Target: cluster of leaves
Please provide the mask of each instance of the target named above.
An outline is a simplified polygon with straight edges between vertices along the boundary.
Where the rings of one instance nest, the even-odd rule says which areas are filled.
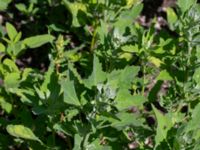
[[[34,0],[22,1],[0,0],[0,10],[6,19],[0,27],[0,108],[0,149],[70,149],[79,150],[120,149],[138,149],[195,150],[200,150],[200,120],[198,116],[200,112],[199,94],[200,86],[200,5],[194,0],[178,0],[175,8],[166,8],[166,14],[169,28],[164,28],[159,31],[155,30],[156,17],[152,22],[151,26],[147,29],[138,24],[137,20],[143,8],[143,3],[139,0],[70,0]],[[20,66],[27,54],[34,54],[39,64],[41,59],[48,59],[47,67],[42,69],[29,64]],[[42,50],[46,52],[39,56]]]

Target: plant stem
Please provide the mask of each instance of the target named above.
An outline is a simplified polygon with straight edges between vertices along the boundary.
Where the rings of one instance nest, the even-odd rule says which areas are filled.
[[[143,97],[145,93],[145,83],[146,75],[145,77],[146,71],[146,65],[144,63],[143,70],[143,79],[142,92]]]
[[[90,50],[92,53],[95,46],[96,36],[97,32],[96,25],[95,26],[94,33],[93,34],[90,48]]]

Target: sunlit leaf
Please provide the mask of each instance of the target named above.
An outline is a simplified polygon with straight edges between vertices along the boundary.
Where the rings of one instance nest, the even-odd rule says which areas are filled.
[[[167,10],[167,20],[171,28],[172,30],[173,28],[173,27],[176,22],[178,18],[175,12],[172,8],[168,7]]]
[[[1,42],[0,45],[0,52],[5,52],[6,47],[5,49],[5,47]]]
[[[5,87],[8,89],[17,88],[19,86],[20,80],[20,74],[15,72],[9,74],[5,77],[4,81]]]
[[[139,69],[139,67],[133,66],[128,66],[123,69],[115,70],[108,74],[107,73],[108,83],[113,89],[119,88],[123,88],[126,89],[130,88],[131,84],[131,83],[135,77],[138,73]]]
[[[63,80],[61,84],[64,90],[64,101],[65,103],[77,106],[80,106],[81,105],[79,100],[76,94],[75,88],[74,86],[74,82],[72,81],[67,81]]]
[[[9,37],[11,41],[15,41],[14,40],[18,33],[14,26],[11,24],[7,22],[6,25],[6,29]]]
[[[115,100],[117,104],[116,103],[116,107],[120,110],[126,109],[131,107],[134,106],[138,107],[138,108],[142,107],[143,104],[146,100],[143,96],[139,95],[131,95],[129,91],[127,90],[122,90],[124,89],[120,90],[119,91],[117,94],[117,96]]]
[[[154,113],[155,113],[157,122],[157,126],[155,140],[156,144],[155,142],[155,148],[164,140],[166,140],[168,131],[172,128],[173,125],[171,120],[168,116],[163,114],[156,108],[152,105]]]
[[[9,4],[12,0],[0,0],[0,11],[2,11],[6,10]]]
[[[45,35],[39,35],[27,38],[23,40],[23,42],[27,47],[32,48],[36,48],[41,46],[47,43],[51,43],[54,39],[54,37],[48,34],[43,34]]]
[[[163,62],[159,59],[155,57],[151,56],[147,58],[149,59],[148,60],[157,67],[159,68],[163,63]]]
[[[195,5],[196,0],[178,0],[177,3],[178,5],[181,9],[183,13],[189,9],[194,3]]]
[[[87,78],[89,79],[85,79],[84,82],[85,86],[91,89],[93,86],[97,86],[99,83],[103,83],[106,79],[106,74],[102,69],[101,63],[100,62],[97,56],[95,55],[94,54],[93,63],[93,69],[92,74]]]
[[[80,150],[81,148],[82,137],[78,134],[75,134],[75,138],[74,136],[75,142],[73,150]]]
[[[36,135],[31,131],[32,130],[22,125],[7,125],[6,130],[7,128],[7,132],[11,135],[15,137],[20,138],[31,140],[35,140],[36,141],[41,142],[38,137],[34,136]]]
[[[2,97],[0,97],[0,104],[1,108],[7,112],[8,113],[10,113],[12,110],[12,104],[8,102]]]
[[[169,72],[166,71],[168,70],[162,70],[159,74],[156,79],[159,80],[164,80],[162,81],[166,80],[170,80],[168,81],[172,80],[173,80],[173,79],[169,73]]]
[[[126,0],[126,4],[128,8],[129,8],[138,3],[140,0]]]
[[[124,47],[123,45],[121,49],[126,52],[137,53],[139,53],[139,50],[138,45],[124,45]]]

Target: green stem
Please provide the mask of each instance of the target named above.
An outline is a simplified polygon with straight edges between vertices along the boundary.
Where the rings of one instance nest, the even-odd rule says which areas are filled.
[[[146,65],[144,65],[143,68],[143,79],[142,92],[143,97],[145,93],[145,83],[146,75],[145,77],[146,71]]]
[[[94,46],[95,48],[96,36],[97,32],[96,25],[95,23],[95,27],[94,32],[92,38],[90,49],[91,52],[93,52]]]

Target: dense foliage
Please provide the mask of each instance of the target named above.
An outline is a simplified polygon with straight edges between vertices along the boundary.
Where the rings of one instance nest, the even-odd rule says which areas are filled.
[[[141,26],[137,19],[143,10],[143,2],[138,0],[17,0],[0,0],[0,81],[0,149],[41,150],[48,149],[99,150],[110,149],[117,150],[127,149],[150,150],[200,150],[200,144],[200,66],[200,5],[194,0],[177,0],[176,6],[166,8],[166,15],[168,26],[159,30],[155,28],[157,21],[156,16],[148,28]]]

